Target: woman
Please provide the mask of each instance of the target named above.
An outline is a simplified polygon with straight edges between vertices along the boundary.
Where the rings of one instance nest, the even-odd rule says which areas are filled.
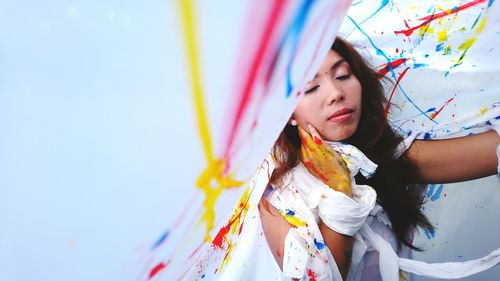
[[[371,228],[389,242],[399,256],[411,257],[409,248],[414,249],[411,234],[414,228],[432,229],[432,225],[420,209],[422,202],[420,186],[410,184],[427,183],[448,183],[468,180],[491,175],[497,172],[497,158],[495,152],[500,139],[496,133],[492,131],[466,137],[444,140],[416,140],[408,147],[401,147],[403,138],[393,132],[384,115],[384,96],[379,74],[370,69],[353,47],[344,40],[337,38],[313,81],[308,85],[301,100],[288,123],[276,142],[273,151],[278,163],[270,181],[272,188],[259,205],[264,232],[272,253],[281,269],[291,272],[286,263],[293,255],[285,242],[290,242],[291,232],[296,232],[294,241],[309,240],[324,242],[331,253],[322,254],[319,245],[315,253],[309,252],[310,260],[316,255],[316,271],[322,271],[320,262],[331,266],[332,258],[344,280],[348,274],[349,280],[380,280],[378,254],[365,250],[359,258],[361,238],[348,231],[344,233],[332,229],[321,214],[321,198],[311,204],[311,189],[303,190],[301,178],[293,184],[300,175],[308,176],[303,172],[306,165],[308,173],[316,176],[327,173],[345,174],[349,179],[349,172],[340,165],[326,166],[313,155],[305,153],[308,147],[314,151],[328,154],[331,150],[322,140],[347,143],[361,151],[363,161],[372,161],[378,166],[374,175],[366,178],[360,174],[353,173],[350,183],[357,186],[371,186],[376,192],[376,206],[380,205],[377,213],[371,208],[369,218],[367,212],[360,223],[369,220]],[[297,210],[289,211],[289,207],[303,202],[311,209],[319,226],[297,227],[286,213],[296,214]],[[332,184],[326,176],[320,180],[331,188],[338,188],[341,176],[335,176]],[[324,208],[335,208],[335,202],[323,203]],[[352,257],[353,241],[359,257]],[[321,279],[326,273],[310,272],[306,269],[307,274],[319,274]],[[348,196],[352,196],[348,190],[339,190]],[[357,263],[350,268],[351,259]],[[300,271],[290,276],[299,277]],[[305,245],[305,249],[311,249],[311,245]],[[300,267],[298,260],[294,267]],[[289,251],[288,257],[282,253]]]

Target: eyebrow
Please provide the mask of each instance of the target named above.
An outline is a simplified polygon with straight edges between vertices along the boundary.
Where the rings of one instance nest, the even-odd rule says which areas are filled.
[[[337,68],[342,64],[347,62],[344,58],[340,59],[334,63],[330,69],[331,71],[336,69]],[[316,74],[313,79],[313,80],[317,78],[318,76],[318,74]]]

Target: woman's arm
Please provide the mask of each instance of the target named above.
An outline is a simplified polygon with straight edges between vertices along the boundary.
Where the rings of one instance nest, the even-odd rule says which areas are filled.
[[[319,227],[322,234],[325,242],[327,246],[330,250],[333,256],[343,279],[346,280],[350,265],[351,261],[353,244],[353,237],[341,234],[331,229],[322,222],[320,222]]]
[[[274,206],[273,206],[263,197],[258,204],[263,228],[266,239],[273,255],[279,266],[283,271],[283,264],[284,244],[286,236],[291,227],[291,226],[284,218]],[[326,244],[333,256],[343,278],[345,281],[350,264],[353,239],[352,237],[340,234],[332,230],[322,223],[319,224],[320,231]]]
[[[490,131],[470,136],[441,140],[416,140],[405,153],[416,169],[416,183],[447,183],[465,181],[496,174],[498,162],[496,153],[496,149],[500,141],[500,138],[495,131]]]

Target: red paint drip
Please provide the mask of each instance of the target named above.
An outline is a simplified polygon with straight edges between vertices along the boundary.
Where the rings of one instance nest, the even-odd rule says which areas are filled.
[[[397,81],[392,90],[386,106],[384,113],[386,119],[389,112],[390,107],[393,96],[394,93],[401,80],[409,69],[411,68],[407,67],[400,75],[397,80]]]
[[[304,165],[311,170],[318,176],[321,177],[319,178],[325,182],[329,181],[328,180],[328,178],[317,170],[317,169],[312,163],[308,161],[304,161]]]
[[[405,24],[408,28],[405,30],[394,31],[396,35],[397,34],[401,34],[401,33],[408,37],[416,30],[419,28],[424,26],[437,19],[445,17],[450,15],[455,14],[461,11],[474,6],[478,4],[486,2],[486,0],[475,0],[457,7],[450,9],[452,10],[441,12],[441,13],[429,15],[421,18],[418,20],[424,20],[424,22],[414,27],[410,28],[406,22],[405,20]]]
[[[313,269],[308,269],[307,272],[308,276],[310,281],[316,281],[316,279],[313,271],[311,270]]]
[[[189,258],[190,259],[197,253],[203,244],[202,242],[190,255]]]
[[[263,61],[265,52],[269,45],[271,40],[271,38],[281,17],[280,16],[285,2],[287,1],[276,0],[273,6],[261,40],[259,44],[255,58],[252,63],[241,95],[236,110],[236,115],[230,128],[228,142],[225,153],[225,159],[229,159],[228,155],[235,138],[237,129],[238,128],[244,113],[248,106],[253,88],[255,84],[256,78]]]
[[[212,242],[213,245],[222,249],[223,249],[223,243],[226,239],[225,238],[226,236],[229,232],[232,225],[236,222],[238,218],[241,218],[242,213],[247,204],[249,199],[247,201],[243,202],[240,203],[238,212],[236,216],[231,220],[229,221],[227,225],[222,227],[214,238]],[[243,221],[240,227],[239,232],[240,233],[241,233],[243,225]]]
[[[389,71],[391,69],[393,69],[401,65],[407,61],[409,59],[407,58],[400,58],[402,59],[398,59],[386,64],[382,65],[382,67],[378,72],[379,75],[382,76],[386,75]]]
[[[150,272],[148,279],[150,279],[154,277],[156,275],[167,266],[170,261],[165,264],[166,263],[161,262],[154,267]]]
[[[439,109],[439,110],[435,112],[432,114],[431,114],[430,118],[433,119],[443,110],[445,106],[447,106],[450,102],[454,100],[454,98],[451,98],[445,102]]]
[[[323,144],[323,141],[319,138],[316,136],[314,136],[313,139],[316,144],[321,145]]]

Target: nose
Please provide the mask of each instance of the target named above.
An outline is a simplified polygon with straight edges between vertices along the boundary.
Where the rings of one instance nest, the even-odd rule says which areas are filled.
[[[326,100],[325,100],[328,105],[341,101],[345,99],[345,92],[341,88],[336,85],[334,81],[328,81],[326,87]]]

